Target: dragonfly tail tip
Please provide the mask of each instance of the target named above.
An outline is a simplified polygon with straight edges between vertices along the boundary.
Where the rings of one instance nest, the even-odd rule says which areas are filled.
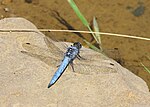
[[[48,87],[49,88],[54,84],[49,84]]]

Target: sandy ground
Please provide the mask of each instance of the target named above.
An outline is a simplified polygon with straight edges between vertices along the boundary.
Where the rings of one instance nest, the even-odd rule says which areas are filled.
[[[133,0],[135,1],[128,0],[106,0],[108,1],[101,0],[81,0],[79,1],[75,0],[78,6],[89,22],[92,20],[93,16],[96,16],[102,32],[107,32],[123,34],[135,35],[149,38],[150,30],[150,26],[149,28],[150,22],[149,18],[150,16],[150,0]],[[23,0],[0,0],[1,4],[0,5],[0,18],[11,17],[16,17],[20,16],[25,18],[29,20],[33,23],[39,28],[62,29],[68,29],[69,25],[73,26],[76,30],[87,30],[83,25],[70,7],[67,1],[49,0],[42,0],[38,2],[35,0],[31,3],[27,3]],[[139,40],[127,38],[115,37],[105,35],[107,36],[102,36],[103,47],[109,49],[118,48],[120,53],[121,58],[124,66],[130,70],[135,74],[144,79],[147,83],[150,88],[150,74],[144,71],[143,67],[139,64],[142,62],[150,68],[150,63],[144,55],[150,55],[150,42],[148,41]],[[50,33],[45,33],[46,35],[59,40],[74,42],[74,41],[78,41],[85,45],[82,40],[78,35],[70,33],[58,33],[54,33],[55,36],[51,36]],[[82,34],[88,40],[92,43],[93,37],[92,39],[90,35]],[[65,25],[60,23],[63,19],[66,21]]]

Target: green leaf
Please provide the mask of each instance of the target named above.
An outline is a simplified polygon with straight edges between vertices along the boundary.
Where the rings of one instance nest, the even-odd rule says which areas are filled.
[[[79,18],[85,26],[89,26],[89,23],[88,22],[82,14],[79,9],[76,5],[74,1],[72,0],[68,0],[68,1],[70,5],[73,9]]]
[[[99,27],[95,17],[93,19],[93,26],[94,32],[99,32]],[[96,37],[94,38],[96,38],[98,43],[101,50],[103,50],[102,47],[101,41],[101,37],[100,34],[96,33],[95,34]]]
[[[82,14],[79,9],[76,5],[74,1],[72,0],[68,0],[68,1],[70,5],[73,9],[77,15],[84,25],[88,28],[90,32],[93,32],[89,25],[88,21],[86,19]],[[93,36],[97,43],[98,43],[97,39],[94,33],[92,33]]]
[[[94,32],[98,32],[99,32],[99,28],[95,17],[93,19],[93,26],[94,30],[93,28]],[[97,38],[99,43],[101,44],[100,38],[100,34],[96,33],[95,33],[96,37]]]

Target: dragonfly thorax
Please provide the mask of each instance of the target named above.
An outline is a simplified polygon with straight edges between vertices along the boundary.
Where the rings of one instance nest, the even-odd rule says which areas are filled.
[[[65,54],[65,56],[66,56],[72,59],[72,60],[76,58],[77,54],[79,54],[79,49],[76,48],[78,47],[72,46],[71,47],[70,46]]]

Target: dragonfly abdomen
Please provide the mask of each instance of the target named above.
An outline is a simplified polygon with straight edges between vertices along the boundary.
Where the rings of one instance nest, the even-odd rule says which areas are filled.
[[[71,58],[67,57],[65,57],[58,69],[55,73],[48,86],[49,89],[54,83],[55,85],[55,83],[60,77],[63,73],[69,64],[69,63],[71,60]]]

